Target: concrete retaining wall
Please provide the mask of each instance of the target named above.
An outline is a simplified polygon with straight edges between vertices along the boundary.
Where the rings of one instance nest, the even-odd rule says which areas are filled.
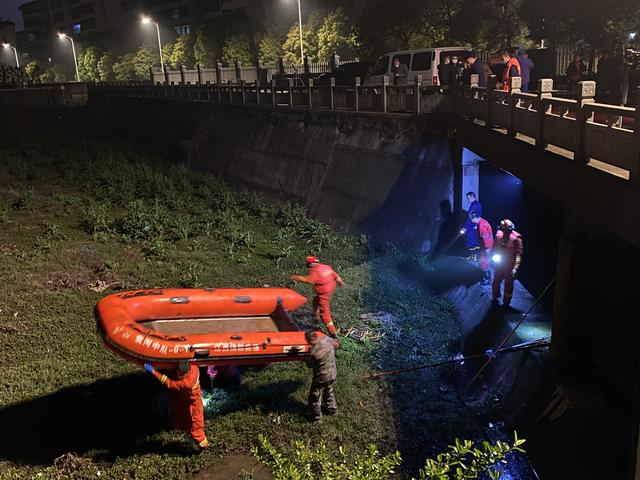
[[[344,114],[337,112],[314,112],[180,103],[172,103],[141,99],[94,98],[88,107],[108,124],[111,132],[116,124],[119,133],[135,139],[135,145],[143,149],[161,147],[163,154],[181,158],[193,168],[214,171],[236,188],[257,191],[270,198],[303,204],[314,217],[345,230],[370,233],[379,241],[393,241],[411,248],[428,250],[437,240],[441,215],[441,203],[452,199],[453,171],[446,131],[452,123],[445,116],[437,119]]]

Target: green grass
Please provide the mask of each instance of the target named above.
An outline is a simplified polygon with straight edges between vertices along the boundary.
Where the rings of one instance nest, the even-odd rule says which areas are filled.
[[[68,145],[42,141],[18,148],[0,150],[0,276],[4,290],[0,300],[0,417],[33,432],[35,446],[29,445],[30,435],[2,428],[1,446],[13,447],[0,464],[0,478],[98,478],[122,479],[183,478],[229,453],[248,452],[262,433],[277,445],[287,445],[293,440],[323,439],[333,445],[347,444],[363,449],[373,441],[384,454],[397,449],[403,411],[420,390],[423,397],[437,390],[436,378],[423,386],[401,379],[373,381],[362,378],[369,371],[415,364],[430,357],[416,357],[416,348],[428,351],[432,359],[450,353],[461,332],[446,301],[401,278],[397,271],[398,255],[371,251],[366,237],[345,235],[309,218],[301,207],[272,205],[253,194],[235,194],[216,177],[154,162],[120,146],[95,142]],[[337,324],[344,329],[351,326],[383,329],[360,320],[363,313],[383,311],[391,313],[402,330],[401,338],[388,333],[382,342],[359,342],[344,338],[338,355],[339,379],[335,387],[341,414],[313,427],[303,417],[310,376],[303,364],[293,363],[246,368],[239,383],[213,392],[228,399],[219,409],[210,409],[205,426],[212,448],[202,455],[189,454],[189,442],[159,426],[165,415],[163,388],[138,369],[105,350],[96,332],[92,308],[104,294],[88,290],[98,279],[130,289],[160,287],[232,287],[289,286],[311,297],[310,289],[290,282],[292,273],[304,273],[303,257],[315,253],[339,272],[348,284],[337,292],[333,304]],[[84,460],[76,465],[54,463],[49,451],[78,453]],[[122,416],[122,442],[113,439],[113,411]],[[63,426],[53,427],[60,417],[68,418],[69,431],[84,431],[78,440]],[[294,316],[302,324],[313,322],[308,306]],[[430,419],[440,428],[448,418],[444,411]],[[447,442],[461,432],[447,432],[436,440]]]

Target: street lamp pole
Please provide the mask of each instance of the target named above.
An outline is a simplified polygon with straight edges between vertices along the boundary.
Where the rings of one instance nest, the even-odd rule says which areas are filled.
[[[144,24],[147,24],[152,23],[155,27],[157,32],[157,36],[159,52],[161,67],[162,72],[164,72],[164,67],[162,51],[162,47],[159,27],[158,23],[154,21],[148,17],[142,17],[141,20]]]
[[[13,49],[15,57],[16,65],[17,68],[20,68],[19,59],[17,51],[17,49],[10,44],[8,43],[3,43],[4,48],[9,48]]]
[[[301,9],[301,0],[297,0],[298,5],[299,23],[299,32],[300,46],[301,60],[301,64],[304,64],[304,56],[303,37]]]
[[[79,75],[77,59],[74,41],[72,37],[63,33],[59,33],[58,36],[62,39],[66,38],[70,41],[72,48],[74,62],[76,75],[76,81],[79,82]]]

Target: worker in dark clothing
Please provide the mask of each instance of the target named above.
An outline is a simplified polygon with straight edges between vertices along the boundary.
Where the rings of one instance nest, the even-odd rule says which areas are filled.
[[[517,56],[517,61],[519,62],[521,71],[521,92],[525,93],[529,92],[529,85],[531,78],[531,70],[535,69],[535,64],[529,57],[528,53],[523,49],[519,49]]]
[[[451,84],[452,72],[452,68],[450,58],[449,56],[444,56],[442,62],[438,66],[438,73],[439,81],[441,86],[448,86]]]
[[[144,363],[144,370],[153,375],[164,385],[171,390],[171,408],[175,427],[190,434],[193,439],[201,450],[208,448],[209,443],[204,430],[204,417],[202,396],[199,378],[199,370],[197,366],[186,362],[180,362],[176,370],[176,380],[172,379],[165,375],[160,373],[149,363]]]
[[[597,97],[598,101],[608,103],[619,103],[620,92],[621,88],[621,74],[620,63],[610,56],[610,53],[606,51],[602,53],[597,65],[596,81],[597,93]]]
[[[393,85],[407,85],[408,69],[407,65],[401,63],[398,57],[394,57],[392,64],[391,71],[393,78]]]
[[[327,328],[331,336],[336,337],[336,331],[330,311],[330,304],[336,287],[336,283],[345,287],[345,283],[341,278],[329,265],[321,264],[318,258],[314,256],[309,256],[305,259],[310,270],[310,274],[306,276],[295,275],[290,278],[294,281],[306,283],[314,285],[316,295],[313,300],[314,315],[323,322]]]
[[[337,372],[335,352],[339,345],[334,339],[326,336],[320,338],[317,332],[307,331],[304,337],[311,346],[309,353],[309,357],[306,361],[307,366],[313,369],[313,374],[311,387],[308,399],[308,404],[310,419],[314,422],[320,422],[322,418],[322,407],[324,403],[328,415],[336,415],[338,411],[333,389],[333,385],[337,376]]]
[[[487,87],[487,77],[486,72],[485,65],[482,61],[478,59],[477,53],[473,52],[469,52],[466,56],[465,61],[469,68],[469,75],[478,74],[478,87]]]
[[[466,194],[467,201],[469,202],[468,215],[461,232],[465,235],[465,244],[468,251],[467,260],[475,261],[480,248],[477,226],[471,219],[471,215],[473,214],[479,217],[482,217],[482,204],[478,201],[474,192],[471,191]]]
[[[569,86],[571,91],[574,96],[576,96],[578,92],[578,83],[584,80],[587,72],[587,68],[582,59],[582,55],[577,52],[574,56],[573,62],[569,64],[566,70],[566,75],[569,82]]]

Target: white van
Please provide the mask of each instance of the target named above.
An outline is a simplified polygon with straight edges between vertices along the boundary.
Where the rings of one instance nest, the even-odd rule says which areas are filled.
[[[422,75],[422,84],[426,86],[440,86],[437,66],[441,63],[445,56],[457,56],[460,63],[464,62],[464,57],[470,50],[464,47],[438,47],[436,48],[429,48],[385,53],[378,61],[374,67],[372,76],[367,79],[366,86],[373,86],[382,85],[384,76],[388,74],[390,84],[393,84],[393,77],[391,73],[392,61],[396,56],[399,59],[401,64],[405,64],[408,69],[407,85],[415,84],[415,76]]]

